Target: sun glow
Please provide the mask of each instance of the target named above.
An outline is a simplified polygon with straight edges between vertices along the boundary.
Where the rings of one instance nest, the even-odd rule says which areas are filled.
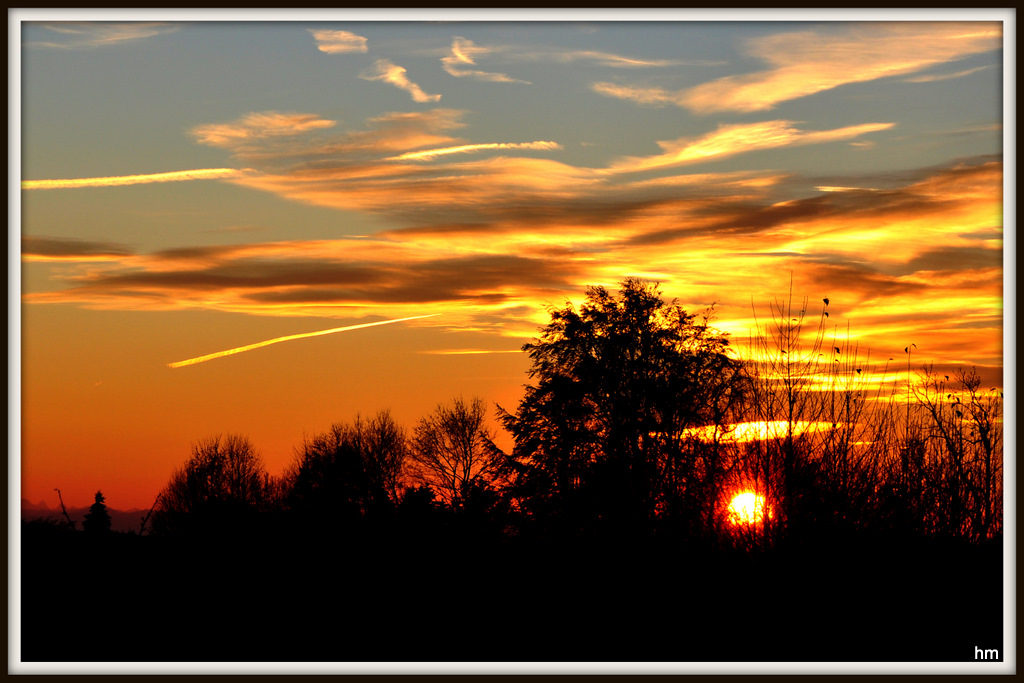
[[[729,520],[732,525],[759,525],[763,522],[765,513],[767,507],[767,515],[770,520],[773,516],[772,508],[766,506],[764,497],[749,491],[745,491],[735,496],[731,501],[728,507]]]

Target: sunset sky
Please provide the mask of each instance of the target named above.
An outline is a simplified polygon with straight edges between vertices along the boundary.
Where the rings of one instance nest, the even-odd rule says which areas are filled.
[[[740,355],[754,320],[779,296],[808,297],[814,315],[828,296],[831,324],[874,360],[907,363],[903,348],[916,343],[914,363],[977,366],[988,386],[1003,386],[1004,169],[1004,106],[1004,25],[998,12],[971,11],[946,21],[787,21],[604,21],[571,12],[561,21],[364,21],[399,15],[335,12],[327,22],[303,15],[284,22],[205,21],[202,14],[121,13],[143,21],[66,22],[22,11],[20,64],[20,193],[20,278],[21,496],[35,502],[87,506],[100,488],[112,508],[148,507],[193,443],[221,432],[247,435],[277,475],[305,437],[386,407],[408,428],[438,404],[461,394],[515,409],[530,365],[520,349],[548,319],[547,307],[582,301],[586,285],[616,286],[626,275],[650,278],[691,313],[716,303],[716,326],[730,333]],[[232,349],[239,352],[189,364],[183,362]]]

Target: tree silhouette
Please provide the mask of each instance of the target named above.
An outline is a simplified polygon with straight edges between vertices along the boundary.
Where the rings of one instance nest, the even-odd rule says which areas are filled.
[[[397,424],[389,411],[383,409],[364,425],[357,416],[356,429],[361,435],[363,465],[374,491],[384,491],[392,505],[396,506],[400,501],[405,479],[409,456],[409,442],[404,428]]]
[[[83,531],[90,533],[105,533],[110,531],[111,527],[111,518],[104,502],[104,497],[101,491],[96,491],[94,504],[90,507],[89,511],[85,516],[83,522]]]
[[[403,487],[409,448],[405,432],[394,420],[389,412],[384,409],[367,422],[357,415],[353,423],[336,423],[328,431],[305,440],[286,476],[286,502],[290,509],[303,515],[308,523],[315,525],[351,526],[368,515],[383,516],[393,511],[398,504]]]
[[[254,514],[271,506],[274,501],[275,487],[273,480],[266,472],[261,457],[246,437],[230,434],[224,437],[215,436],[195,444],[192,449],[192,456],[172,477],[160,496],[153,519],[153,533],[172,533],[176,532],[212,534],[238,533],[244,529],[246,523]]]
[[[63,502],[62,495],[60,489],[53,489],[58,493],[58,497],[64,519],[68,528],[74,530],[75,528],[75,523],[71,519],[65,506]]]
[[[948,386],[930,366],[922,369],[920,383],[911,389],[924,415],[921,428],[922,471],[931,495],[929,515],[932,530],[940,534],[980,541],[1002,532],[1002,429],[999,423],[1002,410],[1001,396],[997,391],[981,392],[981,380],[975,370],[957,370],[953,381]]]
[[[416,465],[416,475],[421,483],[429,485],[437,494],[443,504],[456,511],[468,504],[474,493],[486,487],[491,477],[495,476],[499,462],[491,446],[494,434],[486,425],[486,404],[476,397],[467,403],[460,396],[449,403],[439,404],[431,414],[421,419],[414,430],[412,453],[412,459]]]
[[[573,534],[601,524],[632,531],[648,529],[657,516],[685,506],[680,501],[697,495],[718,473],[714,450],[692,448],[691,429],[704,425],[723,425],[736,406],[741,386],[737,363],[726,355],[727,338],[710,327],[707,314],[702,320],[663,300],[657,286],[631,277],[623,282],[617,298],[602,287],[588,287],[584,304],[578,312],[572,304],[551,311],[551,321],[542,331],[540,338],[523,346],[533,362],[529,375],[538,382],[528,387],[516,413],[502,412],[503,425],[512,433],[516,444],[505,465],[513,480],[513,493],[528,516],[560,519],[571,526]]]
[[[304,439],[283,478],[270,477],[252,443],[238,435],[201,440],[153,503],[152,538],[141,538],[151,515],[142,518],[138,535],[111,534],[107,542],[81,543],[57,489],[66,524],[53,519],[22,523],[23,659],[102,660],[116,650],[144,659],[311,661],[341,655],[415,661],[446,657],[454,641],[478,658],[544,661],[572,651],[587,659],[653,660],[688,643],[685,657],[789,660],[811,652],[816,658],[896,660],[925,649],[941,658],[973,641],[1002,650],[1003,406],[999,390],[984,391],[976,371],[923,372],[913,383],[908,355],[906,384],[873,367],[831,327],[839,316],[806,316],[807,302],[776,302],[743,364],[730,357],[727,339],[702,318],[663,301],[656,285],[628,278],[616,295],[592,286],[582,306],[551,309],[551,321],[525,349],[531,359],[530,384],[515,413],[498,410],[514,441],[511,454],[497,449],[482,399],[442,402],[408,434],[385,410]],[[120,633],[91,628],[81,639],[53,639],[52,613],[104,614]],[[100,491],[82,526],[90,534],[110,529],[110,515]],[[989,586],[984,600],[937,600],[952,585]],[[203,614],[183,647],[179,620],[146,620],[148,614]],[[65,590],[68,557],[76,558],[87,591]],[[266,576],[289,589],[287,600],[259,599]],[[280,643],[268,650],[259,634],[269,624],[287,624]],[[416,635],[399,645],[378,635],[396,625]],[[865,651],[862,616],[884,630]],[[682,615],[683,632],[662,627],[666,615]],[[763,427],[760,438],[748,438],[738,425]],[[419,608],[408,601],[417,589],[429,600]],[[145,566],[145,572],[109,571],[122,566]],[[323,629],[323,614],[333,615],[334,627]]]

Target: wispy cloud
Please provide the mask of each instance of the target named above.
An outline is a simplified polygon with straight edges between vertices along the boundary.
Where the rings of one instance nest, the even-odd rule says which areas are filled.
[[[569,50],[553,48],[540,48],[518,55],[521,59],[562,62],[590,61],[602,66],[618,68],[643,68],[676,66],[683,63],[677,60],[652,59],[629,57],[601,51],[585,50]],[[709,62],[698,62],[703,65]]]
[[[315,40],[320,51],[330,54],[348,53],[355,52],[364,53],[368,52],[367,38],[345,30],[327,30],[309,29]]]
[[[452,76],[472,78],[483,81],[530,84],[525,80],[512,77],[504,73],[483,70],[476,68],[480,59],[489,59],[507,64],[537,62],[560,63],[587,62],[609,68],[645,68],[714,63],[704,61],[688,62],[672,60],[630,57],[604,51],[567,49],[560,47],[537,45],[501,45],[483,46],[457,35],[453,40],[449,53],[441,59],[443,69]]]
[[[62,49],[74,49],[93,48],[126,43],[177,31],[183,25],[174,23],[155,22],[110,23],[106,22],[55,22],[42,24],[43,27],[59,35],[52,41],[32,41],[25,45]]]
[[[846,84],[908,74],[942,63],[949,62],[974,54],[998,49],[1002,43],[1001,26],[997,23],[908,23],[862,24],[838,33],[811,31],[776,35],[755,39],[749,43],[749,53],[774,66],[773,70],[725,78],[692,88],[685,95],[684,104],[693,111],[704,113],[728,110],[746,112],[769,109],[780,102],[805,96]]]
[[[224,179],[241,178],[250,170],[242,169],[218,168],[220,169],[198,169],[147,174],[71,179],[24,180],[21,184],[22,190],[57,189],[115,186],[193,180]]]
[[[769,70],[726,77],[690,88],[675,90],[644,86],[598,82],[591,86],[595,92],[644,104],[674,104],[702,114],[725,111],[748,112],[769,110],[781,102],[803,97],[848,84],[910,74],[972,55],[999,49],[1002,43],[1001,25],[997,23],[956,23],[905,22],[895,23],[856,24],[841,31],[825,30],[794,32],[767,36],[747,41],[747,53],[773,66]],[[977,70],[969,70],[949,77],[965,76]],[[927,76],[922,82],[936,78]]]
[[[460,141],[444,132],[462,127],[463,111],[439,108],[421,112],[390,113],[370,119],[365,129],[333,133],[335,122],[322,119],[317,114],[291,114],[283,116],[275,112],[253,113],[232,122],[199,126],[190,132],[199,142],[229,150],[235,158],[267,170],[268,164],[307,164],[315,160],[347,165],[364,165],[371,160],[379,161],[383,155],[426,147],[449,146]],[[274,121],[277,125],[267,125],[267,120]]]
[[[372,67],[360,73],[359,77],[365,80],[374,81],[378,80],[389,83],[400,89],[409,93],[414,101],[419,103],[434,102],[441,100],[441,94],[428,94],[418,85],[409,80],[406,69],[386,59],[378,59]]]
[[[603,168],[578,167],[548,159],[506,156],[454,161],[470,152],[561,149],[560,143],[553,141],[475,143],[445,134],[462,126],[461,111],[438,109],[428,111],[391,114],[371,120],[367,129],[324,135],[330,123],[313,114],[291,115],[301,122],[302,135],[279,136],[256,131],[277,132],[278,127],[251,126],[247,120],[195,129],[198,139],[228,148],[237,158],[262,170],[232,181],[315,205],[390,213],[416,218],[418,224],[444,212],[460,223],[486,212],[491,218],[507,206],[516,206],[518,212],[549,210],[552,202],[561,203],[585,194],[599,193],[607,203],[646,205],[646,196],[636,193],[652,191],[659,181],[667,187],[677,183],[669,179],[624,185],[616,178],[624,173],[672,168],[762,149],[849,139],[891,127],[889,123],[872,123],[825,131],[806,131],[785,120],[722,127],[703,136],[659,143],[664,153],[648,157],[626,157]],[[628,203],[621,195],[626,192],[635,193]],[[428,165],[416,163],[428,160],[439,162]]]
[[[249,113],[233,122],[198,126],[192,129],[192,133],[201,144],[225,148],[236,148],[241,144],[250,140],[260,140],[272,137],[290,136],[315,130],[319,130],[335,126],[336,122],[319,118],[313,114],[269,112]]]
[[[697,138],[683,138],[673,141],[659,141],[658,145],[662,148],[663,154],[646,157],[628,157],[615,162],[610,169],[616,172],[634,172],[666,168],[726,157],[751,151],[787,146],[820,143],[847,139],[893,127],[893,123],[870,123],[823,131],[804,131],[797,128],[793,122],[780,120],[748,124],[720,125],[716,131]]]
[[[512,236],[525,225],[576,226],[584,234],[591,225],[603,225],[598,242],[615,242],[622,232],[645,234],[670,229],[657,221],[700,231],[710,223],[704,207],[726,196],[757,199],[779,181],[778,173],[664,175],[674,169],[752,151],[849,139],[886,128],[892,124],[866,124],[825,131],[806,131],[793,122],[775,121],[724,127],[701,136],[660,143],[663,154],[616,159],[604,167],[581,167],[550,159],[504,154],[495,157],[485,152],[559,149],[557,141],[475,143],[445,134],[462,126],[460,111],[437,108],[431,111],[390,114],[370,120],[366,129],[332,133],[333,129],[309,129],[300,135],[264,137],[225,136],[225,145],[241,162],[258,170],[230,182],[316,206],[373,213],[405,222],[405,227],[390,232],[402,240],[428,230],[451,237],[481,231]],[[626,174],[657,170],[662,176],[633,179]],[[515,249],[515,242],[502,242],[502,248]],[[835,181],[818,181],[817,185],[840,185]],[[567,236],[568,244],[576,243],[580,236]],[[593,248],[593,235],[582,240]]]
[[[904,82],[913,83],[927,83],[936,82],[954,79],[968,76],[990,68],[992,66],[982,66],[975,68],[959,71],[953,73],[926,75],[904,79]]]
[[[593,91],[607,96],[634,101],[640,104],[651,105],[681,104],[682,96],[679,92],[674,92],[658,87],[621,85],[607,82],[595,82],[590,86]]]
[[[449,54],[441,59],[444,70],[451,75],[457,77],[468,77],[478,80],[494,82],[530,84],[528,81],[514,78],[502,73],[490,72],[467,68],[476,64],[475,57],[490,54],[492,49],[477,46],[470,40],[459,37],[454,37]]]

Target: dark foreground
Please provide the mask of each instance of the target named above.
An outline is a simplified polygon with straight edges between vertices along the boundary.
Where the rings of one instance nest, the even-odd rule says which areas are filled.
[[[189,543],[119,534],[101,538],[31,531],[23,535],[21,661],[386,661],[626,661],[682,662],[819,661],[974,661],[976,648],[1003,650],[1002,550],[999,544],[981,548],[932,542],[852,544],[754,554],[734,552],[702,553],[648,543],[559,543],[512,540],[483,546],[455,540],[321,543],[312,538],[280,538],[272,542],[231,539]]]

